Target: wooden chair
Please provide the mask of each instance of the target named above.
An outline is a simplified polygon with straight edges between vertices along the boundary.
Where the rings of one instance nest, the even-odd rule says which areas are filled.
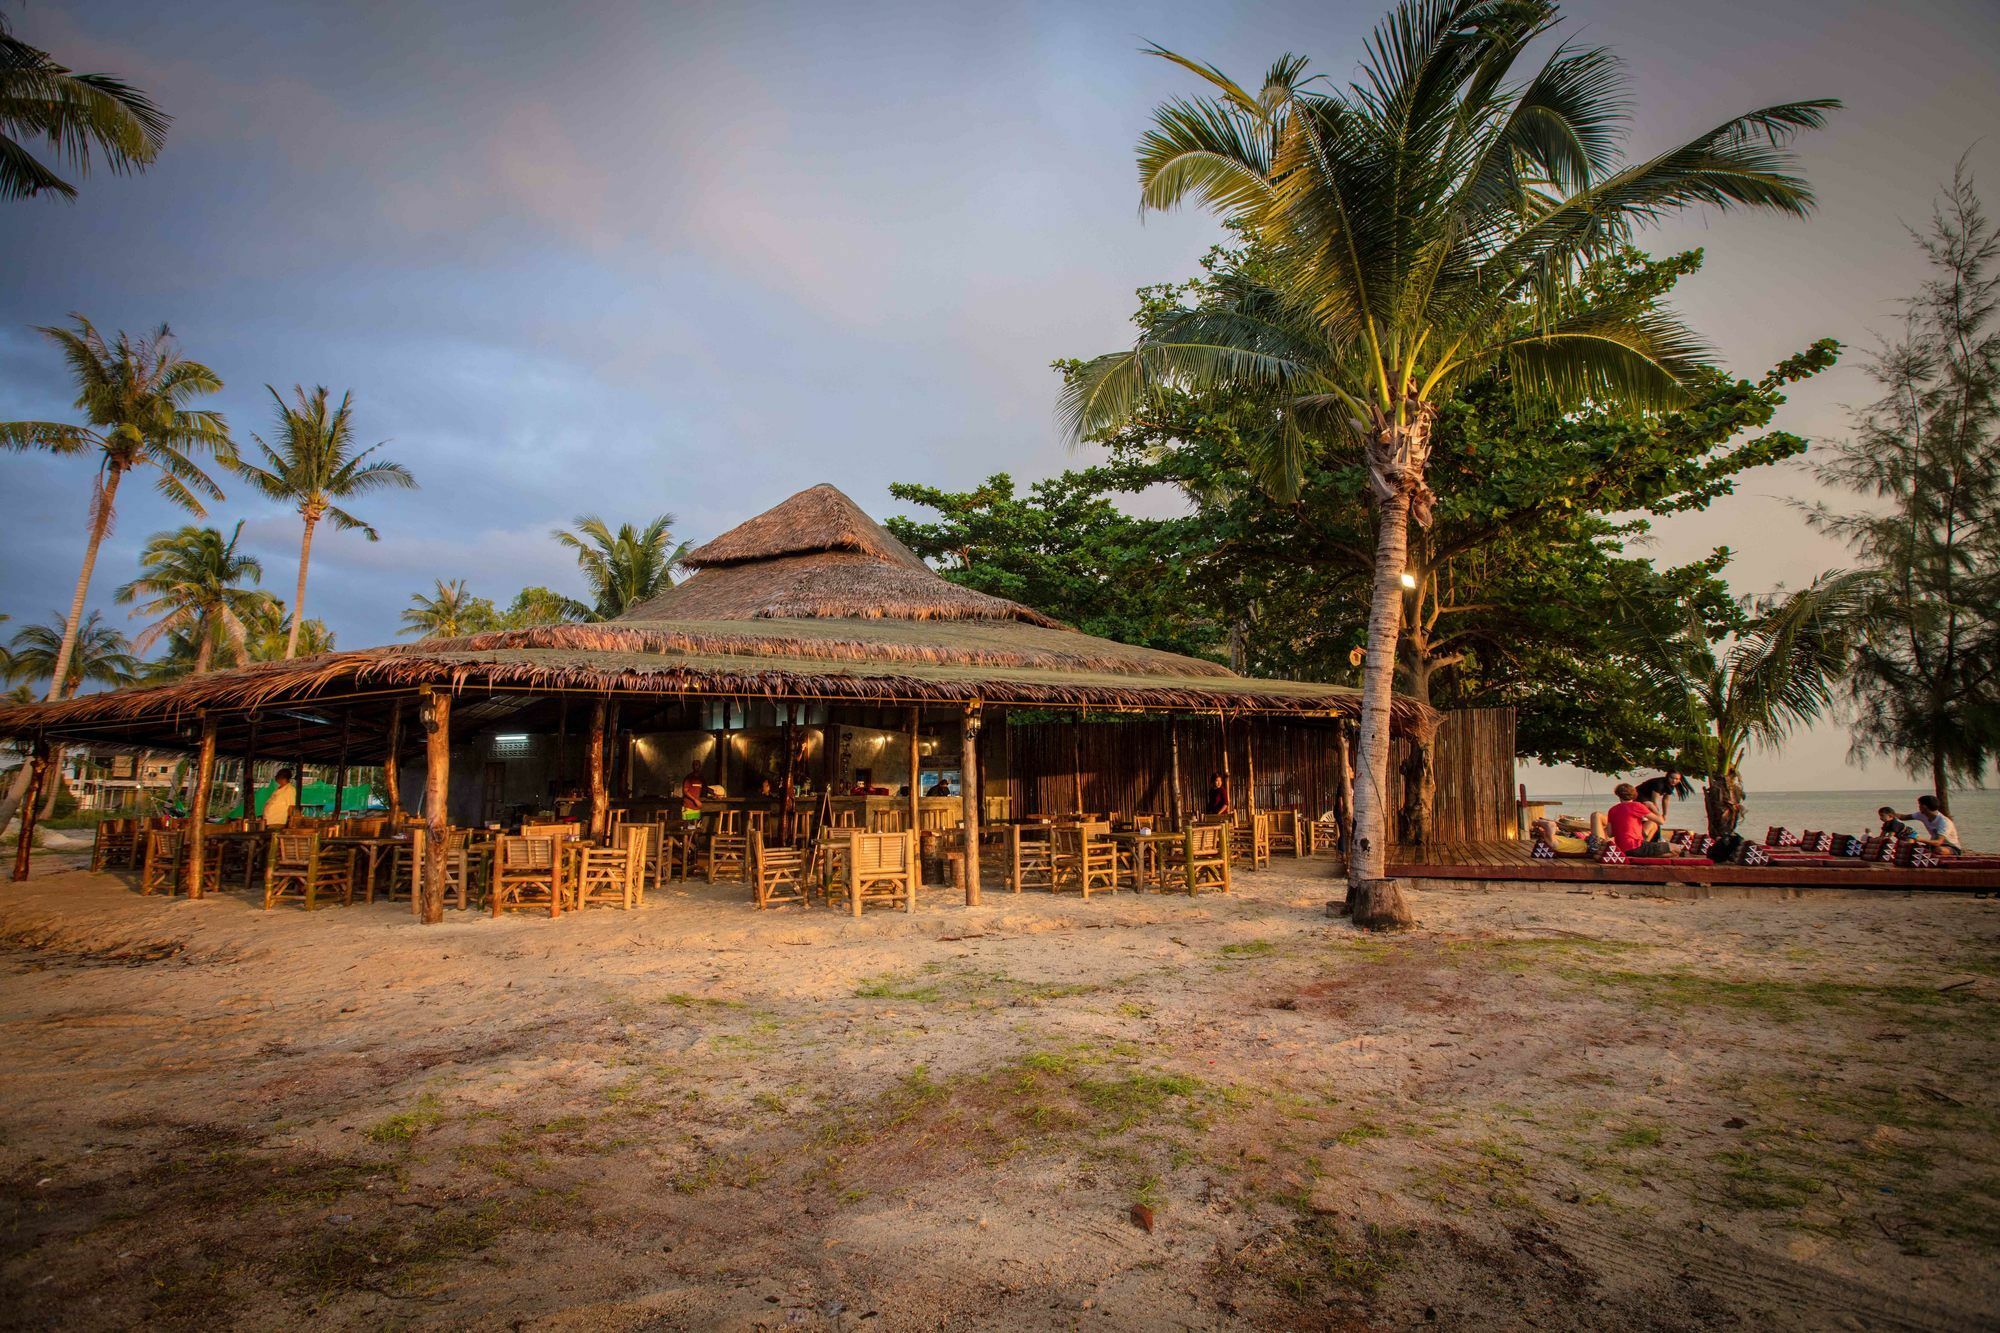
[[[901,905],[907,912],[914,912],[916,896],[915,834],[906,832],[855,832],[849,835],[847,878],[848,892],[853,914],[859,918],[865,902],[885,902],[892,906]]]
[[[297,897],[308,911],[315,910],[322,896],[338,896],[343,905],[351,904],[353,893],[353,854],[351,849],[323,847],[318,831],[296,832],[288,831],[273,834],[266,862],[263,906],[267,911],[284,899]]]
[[[1078,887],[1086,901],[1092,891],[1116,891],[1118,879],[1118,849],[1110,838],[1108,821],[1088,821],[1069,826],[1060,826],[1052,830],[1052,889]]]
[[[576,822],[523,822],[520,836],[526,837],[554,838],[559,840],[578,836],[581,832],[581,825]]]
[[[504,910],[525,910],[545,906],[551,919],[558,916],[562,908],[558,842],[553,836],[524,836],[503,836],[496,840],[489,901],[492,915],[497,918]]]
[[[705,855],[706,879],[711,884],[724,874],[735,881],[745,878],[749,855],[749,837],[743,826],[743,811],[725,810],[716,812],[714,829],[710,834]]]
[[[1314,848],[1310,822],[1304,819],[1296,809],[1277,809],[1269,812],[1270,828],[1270,849],[1273,854],[1284,852],[1301,858],[1310,854]]]
[[[700,821],[676,817],[658,826],[660,832],[655,881],[656,886],[670,879],[685,880],[693,874],[698,861]]]
[[[182,834],[178,830],[152,829],[147,831],[140,873],[140,890],[143,896],[162,891],[170,897],[178,891],[182,854]]]
[[[129,846],[132,840],[131,833],[125,820],[104,820],[99,822],[94,833],[90,869],[94,872],[103,870],[113,859],[112,848],[117,847],[122,851]]]
[[[1055,889],[1055,863],[1051,829],[1033,829],[1016,826],[1010,833],[1010,861],[1009,888],[1017,893],[1027,888]]]
[[[1189,826],[1183,838],[1182,870],[1189,895],[1194,897],[1201,888],[1218,888],[1227,895],[1231,885],[1229,847],[1225,826],[1219,823],[1196,823]]]
[[[761,910],[774,904],[794,902],[805,904],[809,901],[806,854],[795,846],[765,844],[761,831],[750,834],[756,907]]]
[[[817,811],[808,809],[798,809],[795,813],[793,844],[801,848],[806,848],[812,846],[817,823]]]
[[[447,828],[444,897],[461,910],[482,897],[489,877],[489,846],[473,842],[473,830]],[[397,846],[390,855],[389,875],[375,886],[386,901],[409,901],[413,895],[428,852],[425,843],[429,830],[419,827],[408,846]]]
[[[908,820],[906,811],[899,808],[882,808],[869,813],[869,831],[879,833],[897,833],[907,831]]]
[[[643,905],[645,892],[649,882],[656,888],[663,878],[665,858],[669,853],[665,839],[667,831],[665,823],[628,821],[614,839],[614,846],[637,839],[641,846],[639,878],[635,887],[635,900],[638,905]]]
[[[1269,811],[1252,812],[1236,812],[1228,829],[1232,861],[1247,863],[1252,870],[1267,868],[1271,854],[1271,832]]]
[[[565,889],[573,906],[580,909],[596,904],[610,904],[629,910],[640,900],[645,848],[644,829],[628,828],[622,843],[609,847],[585,846],[578,860],[578,872],[575,884]]]

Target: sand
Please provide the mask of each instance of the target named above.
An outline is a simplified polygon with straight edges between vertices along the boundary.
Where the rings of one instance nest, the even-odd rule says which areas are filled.
[[[0,889],[1,1323],[28,1327],[991,1328],[1978,1328],[1996,1307],[2000,1185],[1994,1061],[2000,1004],[2000,902],[1941,895],[1748,903],[1508,889],[1413,894],[1421,929],[1399,937],[1362,936],[1322,911],[1336,887],[1318,862],[1241,877],[1233,897],[1008,895],[971,910],[933,889],[917,914],[751,909],[742,886],[672,886],[639,911],[414,926],[405,905],[263,912],[238,897],[165,901],[45,857],[29,884]]]

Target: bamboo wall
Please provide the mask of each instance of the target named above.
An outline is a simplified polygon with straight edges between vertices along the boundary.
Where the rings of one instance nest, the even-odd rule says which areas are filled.
[[[1235,804],[1246,805],[1253,772],[1257,807],[1295,806],[1313,814],[1333,808],[1338,781],[1334,726],[1329,723],[1264,719],[1118,717],[1077,724],[1068,720],[1028,722],[992,728],[984,754],[987,795],[1009,795],[1018,815],[1103,811],[1168,813],[1175,805],[1171,788],[1176,743],[1182,784],[1181,809],[1200,808],[1212,772],[1224,772]],[[1512,708],[1461,710],[1444,714],[1438,728],[1436,841],[1491,841],[1515,837],[1514,716]],[[1388,799],[1392,810],[1401,800],[1400,768],[1409,744],[1399,739],[1393,749]]]

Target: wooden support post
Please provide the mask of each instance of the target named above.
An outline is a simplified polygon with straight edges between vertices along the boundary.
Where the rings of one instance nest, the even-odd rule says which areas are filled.
[[[19,827],[12,881],[21,882],[28,879],[36,823],[39,815],[40,802],[50,763],[50,749],[46,741],[38,736],[34,742],[28,762],[28,784],[18,811]]]
[[[427,925],[442,922],[448,846],[448,807],[450,756],[449,724],[451,707],[451,695],[424,687],[421,697],[421,721],[426,737],[427,770],[424,800],[425,833],[421,880],[412,896],[419,905],[418,918]]]
[[[788,845],[796,840],[796,806],[795,791],[796,741],[797,733],[795,704],[786,702],[783,732],[784,759],[782,769],[780,839]]]
[[[731,701],[725,698],[721,704],[721,729],[716,734],[716,774],[715,785],[725,793],[729,795],[729,764]]]
[[[606,738],[608,702],[600,698],[593,706],[587,745],[586,765],[590,806],[589,837],[600,842],[608,833],[608,788],[606,770]]]
[[[255,800],[255,774],[257,759],[257,748],[259,717],[254,711],[250,716],[247,740],[242,760],[243,768],[241,802],[238,818],[248,819],[258,815]]]
[[[1186,823],[1186,810],[1182,777],[1180,731],[1177,718],[1169,715],[1168,722],[1170,745],[1170,797],[1173,807],[1172,817],[1176,827],[1184,827]]]
[[[1084,812],[1083,775],[1080,740],[1083,715],[1080,711],[1071,729],[1072,770],[1074,798],[1073,813],[1080,817]]]
[[[1257,721],[1253,719],[1245,726],[1246,770],[1246,799],[1248,812],[1254,829],[1257,807],[1256,772],[1255,759],[1255,740],[1257,729]]]
[[[1221,758],[1225,797],[1233,802],[1233,777],[1230,753],[1230,736],[1226,712],[1218,709],[1218,718],[1221,736]],[[1205,792],[1207,782],[1203,782]]]
[[[341,817],[349,765],[351,737],[351,708],[342,718],[341,744],[334,783],[333,816],[337,820]]]
[[[1344,857],[1350,852],[1353,832],[1353,783],[1354,779],[1351,740],[1348,725],[1344,721],[1336,727],[1335,746],[1337,816],[1341,832],[1341,849]]]
[[[393,834],[401,823],[402,809],[399,762],[405,701],[399,698],[395,702],[390,717],[385,745],[384,779],[390,819],[390,830]]]
[[[569,699],[567,695],[559,696],[559,710],[557,743],[553,767],[554,775],[552,786],[556,793],[563,794],[567,792],[567,746]]]
[[[966,906],[979,907],[981,900],[980,865],[980,841],[982,808],[978,777],[978,737],[982,722],[980,704],[976,701],[967,705],[962,713],[961,795],[964,842],[963,882]]]
[[[183,888],[188,899],[198,899],[202,896],[206,850],[206,824],[216,763],[217,725],[213,716],[204,715],[201,726],[194,792],[188,818],[184,870],[186,878]]]
[[[624,743],[621,733],[621,708],[618,701],[612,699],[607,706],[606,739],[607,801],[612,793],[616,793],[622,797],[629,794],[625,789]]]
[[[919,835],[919,840],[912,846],[920,846],[920,768],[921,760],[920,745],[921,709],[913,705],[909,710],[908,816],[908,828],[911,833]]]

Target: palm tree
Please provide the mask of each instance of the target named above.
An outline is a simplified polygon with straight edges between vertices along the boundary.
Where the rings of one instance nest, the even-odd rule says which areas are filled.
[[[615,536],[599,516],[588,515],[577,518],[574,531],[556,529],[552,534],[560,544],[576,552],[576,560],[595,599],[593,619],[604,620],[615,618],[673,585],[673,574],[689,550],[687,543],[675,543],[670,530],[676,519],[671,513],[660,515],[642,529],[622,523]]]
[[[412,595],[410,607],[402,613],[401,622],[405,631],[415,633],[425,640],[451,639],[500,628],[500,618],[490,599],[469,595],[464,580],[448,582],[438,579],[434,596]]]
[[[294,643],[289,632],[290,613],[282,601],[272,596],[246,621],[248,661],[286,661],[288,645]],[[319,618],[306,618],[300,624],[295,644],[298,656],[308,657],[332,651],[335,646],[334,634]]]
[[[209,669],[219,640],[232,646],[239,661],[247,659],[247,624],[269,599],[262,591],[240,585],[262,579],[261,562],[237,551],[242,525],[240,521],[226,540],[218,529],[188,525],[176,531],[156,534],[142,551],[140,562],[146,573],[117,589],[116,598],[122,604],[138,603],[134,613],[159,617],[132,641],[140,652],[171,633],[191,638],[195,651],[190,674],[201,675]]]
[[[403,464],[385,460],[366,461],[382,444],[355,452],[350,392],[345,394],[337,408],[329,409],[329,391],[320,385],[310,393],[295,385],[295,404],[288,404],[272,386],[266,385],[278,409],[277,447],[253,435],[268,465],[264,468],[239,460],[237,469],[267,497],[295,505],[304,522],[297,581],[285,656],[288,661],[296,654],[314,529],[323,518],[330,518],[337,528],[363,531],[369,541],[379,540],[379,533],[335,503],[387,488],[414,489],[418,483]]]
[[[201,498],[222,499],[221,490],[193,459],[196,452],[210,449],[226,462],[234,455],[222,414],[186,406],[192,399],[221,390],[222,379],[203,364],[182,358],[166,324],[137,342],[123,332],[109,345],[87,319],[74,314],[75,329],[42,327],[38,330],[58,344],[79,388],[75,403],[88,425],[29,421],[0,423],[0,448],[22,450],[37,448],[59,455],[92,452],[100,465],[92,492],[86,549],[66,624],[67,630],[50,673],[50,699],[67,672],[99,548],[113,522],[118,485],[127,473],[150,465],[156,472],[155,487],[173,503],[199,516],[205,513]],[[0,828],[13,817],[29,779],[24,765],[0,802]]]
[[[155,161],[171,118],[157,109],[143,93],[111,75],[74,73],[43,51],[13,37],[4,15],[0,15],[0,199],[23,199],[46,193],[74,199],[77,189],[32,155],[22,141],[43,140],[54,162],[84,176],[92,165],[93,150],[114,173],[141,169]]]
[[[55,612],[47,623],[22,627],[12,638],[10,679],[27,682],[52,680],[46,699],[70,698],[85,683],[119,687],[137,680],[140,665],[124,635],[102,622],[98,612],[90,611],[72,637],[67,620]],[[59,693],[52,679],[60,661],[67,671]],[[67,658],[62,655],[65,641],[73,638]]]
[[[1704,802],[1710,834],[1735,832],[1746,804],[1740,765],[1752,744],[1773,748],[1796,728],[1810,724],[1831,706],[1835,690],[1851,661],[1855,613],[1866,590],[1863,574],[1826,575],[1798,592],[1749,604],[1756,616],[1721,654],[1711,654],[1697,629],[1690,629],[1688,642],[1661,655],[1669,662],[1678,657],[1692,666],[1666,685],[1684,688],[1697,727],[1684,750],[1680,766],[1706,779]]]
[[[202,499],[222,499],[222,491],[192,458],[195,452],[209,449],[228,462],[233,452],[222,414],[184,406],[192,399],[221,390],[222,379],[206,366],[181,357],[167,325],[135,342],[122,331],[110,345],[84,317],[75,314],[76,329],[43,327],[38,330],[58,344],[79,387],[75,403],[88,425],[30,421],[0,423],[0,447],[15,450],[38,448],[60,455],[95,453],[100,469],[93,489],[85,555],[73,596],[64,645],[58,652],[50,689],[72,649],[101,542],[114,521],[117,490],[125,474],[150,465],[157,471],[156,488],[174,504],[198,516],[206,514]]]
[[[1584,305],[1576,288],[1583,271],[1642,225],[1691,205],[1762,207],[1802,216],[1812,199],[1782,146],[1794,132],[1821,124],[1833,101],[1795,102],[1750,112],[1641,163],[1619,164],[1624,81],[1609,51],[1561,45],[1526,79],[1514,77],[1516,62],[1557,20],[1546,0],[1406,0],[1374,32],[1359,83],[1320,87],[1298,57],[1284,56],[1252,92],[1211,66],[1153,48],[1211,85],[1211,95],[1163,104],[1138,148],[1143,207],[1165,210],[1192,199],[1217,213],[1268,258],[1255,275],[1235,275],[1220,298],[1169,320],[1131,349],[1093,359],[1066,384],[1061,411],[1076,438],[1128,421],[1148,406],[1155,386],[1255,389],[1281,398],[1281,421],[1260,446],[1262,479],[1281,496],[1295,492],[1308,448],[1342,444],[1359,450],[1380,515],[1363,685],[1349,899],[1358,923],[1407,924],[1410,918],[1394,885],[1384,881],[1390,695],[1401,619],[1409,521],[1428,524],[1432,498],[1425,479],[1432,424],[1440,404],[1476,376],[1502,367],[1522,393],[1558,408],[1586,402],[1671,406],[1704,350],[1684,326],[1652,305]]]
[[[581,622],[591,618],[591,609],[568,597],[545,587],[531,586],[522,589],[502,617],[504,628],[514,629]]]

